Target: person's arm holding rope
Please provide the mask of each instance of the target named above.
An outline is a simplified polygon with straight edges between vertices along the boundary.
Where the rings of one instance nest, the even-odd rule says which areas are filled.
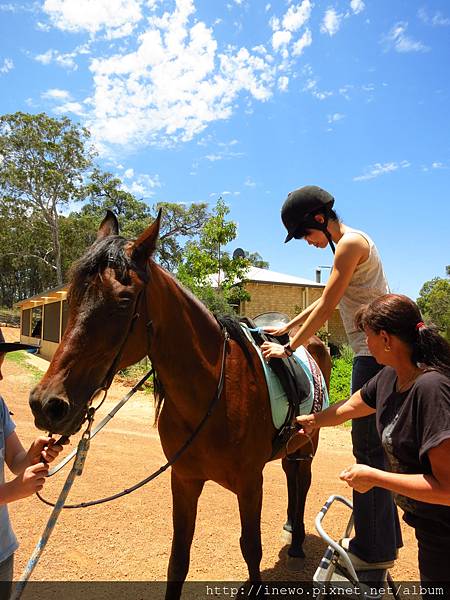
[[[16,432],[14,431],[5,439],[5,461],[12,473],[16,475],[14,479],[0,486],[0,503],[4,504],[24,498],[42,489],[45,481],[45,477],[48,471],[48,463],[54,460],[62,450],[62,445],[55,444],[53,438],[43,437],[38,437],[32,444],[27,452],[24,448]],[[41,460],[45,458],[46,464]]]

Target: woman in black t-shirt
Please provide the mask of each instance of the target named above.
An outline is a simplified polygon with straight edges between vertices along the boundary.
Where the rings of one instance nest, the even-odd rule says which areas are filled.
[[[424,324],[418,306],[406,296],[386,294],[360,310],[356,317],[356,325],[365,332],[369,349],[378,362],[387,366],[348,400],[334,405],[320,413],[298,417],[304,432],[309,434],[316,428],[340,424],[350,419],[365,416],[376,412],[377,426],[392,472],[386,472],[361,464],[352,465],[340,474],[340,478],[361,494],[377,486],[394,492],[397,504],[404,510],[404,520],[415,529],[419,551],[419,568],[422,582],[450,582],[449,558],[450,554],[450,345],[435,329]]]

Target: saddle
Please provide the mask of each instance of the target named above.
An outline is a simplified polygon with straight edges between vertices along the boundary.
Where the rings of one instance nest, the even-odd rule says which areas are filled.
[[[311,383],[305,371],[293,356],[286,358],[273,358],[269,359],[269,365],[279,380],[287,397],[288,403],[288,411],[284,422],[272,442],[272,457],[276,455],[282,448],[290,437],[295,429],[295,418],[304,412],[302,408],[305,402],[309,399],[311,392]],[[284,344],[288,342],[289,338],[287,334],[279,337],[267,333],[261,332],[250,318],[246,317],[240,317],[240,322],[247,326],[247,330],[251,335],[256,345],[260,346],[266,341]]]

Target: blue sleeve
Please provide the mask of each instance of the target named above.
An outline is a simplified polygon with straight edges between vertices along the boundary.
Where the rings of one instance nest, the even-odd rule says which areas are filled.
[[[2,424],[2,428],[4,433],[4,440],[15,430],[15,424],[12,419],[10,415],[9,410],[7,406],[2,397],[0,397],[0,416]]]

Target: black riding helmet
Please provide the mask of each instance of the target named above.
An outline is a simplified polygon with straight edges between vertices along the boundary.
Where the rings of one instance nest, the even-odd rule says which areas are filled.
[[[330,213],[334,203],[334,197],[323,189],[317,186],[305,186],[289,193],[281,209],[281,218],[288,232],[284,243],[289,241],[294,237],[298,239],[304,237],[309,229],[317,229],[323,231],[329,242],[334,253],[334,245],[332,241],[331,236],[327,229]],[[313,216],[319,213],[324,215],[324,223],[318,223]]]

